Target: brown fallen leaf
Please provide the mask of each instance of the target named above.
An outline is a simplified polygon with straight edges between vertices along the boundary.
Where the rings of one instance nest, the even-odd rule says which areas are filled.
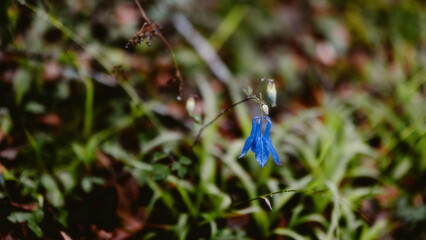
[[[15,207],[20,208],[24,210],[31,211],[37,210],[39,207],[40,206],[36,203],[18,203],[11,201],[10,204]]]
[[[55,113],[51,113],[38,117],[38,121],[39,121],[44,124],[53,127],[59,127],[57,126],[61,125],[62,121],[59,115]]]

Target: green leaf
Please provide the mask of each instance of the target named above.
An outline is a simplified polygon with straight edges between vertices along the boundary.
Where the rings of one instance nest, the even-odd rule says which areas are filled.
[[[80,144],[76,143],[72,143],[71,146],[71,148],[76,156],[77,156],[78,159],[83,161],[85,160],[87,156],[87,152],[86,151]]]
[[[40,228],[39,224],[42,220],[44,216],[44,215],[43,211],[39,209],[39,210],[34,211],[31,213],[31,217],[28,222],[28,226],[34,233],[37,237],[41,238],[43,235],[42,229]]]
[[[27,222],[29,227],[34,233],[39,238],[43,236],[43,232],[39,226],[40,221],[41,222],[44,217],[44,212],[40,209],[39,209],[32,212],[13,212],[6,218],[13,223],[22,223]]]
[[[93,190],[93,185],[100,185],[104,184],[104,180],[102,178],[96,177],[84,177],[82,180],[81,185],[84,191],[87,193]]]
[[[183,177],[184,177],[187,172],[187,168],[184,166],[179,162],[174,162],[172,166],[172,170],[175,171],[177,170],[178,176],[182,178]]]
[[[280,228],[276,228],[274,232],[275,234],[283,236],[287,236],[291,238],[291,239],[300,240],[304,240],[309,239],[305,237],[292,230],[288,229]]]
[[[13,212],[6,218],[13,223],[20,223],[25,222],[31,217],[31,213],[23,212]]]
[[[152,158],[152,162],[155,162],[165,158],[166,156],[167,158],[167,155],[161,152],[154,152]]]
[[[250,86],[248,86],[247,89],[247,94],[248,92],[247,96],[249,96],[253,91],[252,87]]]
[[[8,134],[12,128],[13,125],[12,120],[9,113],[8,109],[4,108],[0,108],[0,128],[3,133]]]
[[[63,187],[65,194],[70,193],[76,185],[76,179],[72,172],[71,171],[64,170],[56,172],[56,176],[61,183],[61,184]]]
[[[59,189],[54,178],[51,176],[46,174],[41,177],[41,182],[44,188],[45,188],[47,192],[46,196],[49,201],[52,205],[56,207],[60,207],[64,205],[64,198],[61,191]]]
[[[153,175],[154,173],[153,179],[156,180],[162,180],[166,178],[170,175],[170,171],[168,167],[164,165],[160,164],[154,164],[153,167]]]
[[[45,106],[39,103],[34,101],[31,101],[26,104],[25,109],[26,111],[31,113],[38,114],[44,113],[46,110]]]
[[[191,115],[192,117],[196,122],[201,124],[202,122],[202,118],[200,114],[193,114]]]
[[[244,93],[248,96],[251,94],[249,92],[248,89],[244,88],[242,89]]]
[[[184,156],[182,156],[179,160],[180,163],[186,165],[187,165],[191,164],[191,160],[188,158]]]
[[[24,95],[29,91],[31,84],[31,74],[25,69],[19,69],[15,75],[14,82],[14,86],[16,94],[16,100],[19,105]]]

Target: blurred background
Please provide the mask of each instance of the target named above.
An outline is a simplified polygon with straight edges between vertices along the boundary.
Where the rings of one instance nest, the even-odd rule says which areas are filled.
[[[426,62],[426,6],[423,1],[405,0],[344,1],[332,0],[239,1],[149,0],[140,2],[152,24],[139,33],[151,34],[150,46],[145,42],[130,42],[146,21],[134,1],[30,0],[3,0],[0,4],[0,237],[7,239],[337,239],[426,239],[426,106],[425,102]],[[262,77],[274,79],[277,91],[277,106],[269,109],[273,125],[270,135],[283,165],[276,167],[271,158],[264,168],[259,167],[252,152],[239,159],[244,142],[250,133],[252,118],[261,114],[257,103],[247,102],[238,105],[203,131],[198,143],[193,145],[198,131],[222,110],[247,97],[243,90],[260,84],[256,94],[266,96],[266,83],[259,83]],[[187,110],[187,99],[194,99],[194,107]],[[289,192],[273,193],[281,190],[297,190]]]

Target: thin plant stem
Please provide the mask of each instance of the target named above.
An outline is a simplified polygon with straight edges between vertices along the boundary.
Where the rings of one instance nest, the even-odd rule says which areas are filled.
[[[297,189],[283,189],[285,190],[281,190],[274,192],[273,192],[255,197],[248,200],[237,202],[231,205],[233,206],[230,207],[236,207],[249,202],[256,200],[262,199],[262,200],[268,197],[270,197],[276,194],[283,193],[298,192],[310,194],[315,194],[324,193],[328,191],[328,190],[323,189],[323,190],[303,190]]]
[[[150,25],[152,25],[152,23],[148,16],[146,14],[144,10],[140,4],[138,0],[135,0],[135,2],[142,16],[146,22]]]
[[[178,95],[177,100],[182,100],[183,79],[180,71],[174,51],[171,45],[161,32],[156,25],[152,23],[152,22],[145,12],[138,0],[134,0],[142,16],[148,25],[149,25],[154,28],[156,32],[157,32],[159,37],[169,50],[170,53],[174,64],[175,72],[175,76],[177,79],[179,84],[178,91]]]
[[[88,137],[90,136],[93,122],[93,114],[94,94],[94,86],[92,80],[88,77],[84,75],[82,75],[83,80],[86,87],[85,111],[84,119],[83,136]]]
[[[220,111],[218,115],[210,121],[202,126],[198,132],[194,140],[194,146],[198,143],[202,133],[205,129],[206,128],[211,125],[222,116],[226,113],[231,110],[235,107],[242,103],[252,100],[257,99],[256,95],[255,97],[255,92],[256,92],[260,85],[264,80],[262,77],[262,80],[257,84],[248,97],[240,101],[233,104],[229,107]]]
[[[211,125],[218,119],[223,115],[234,108],[235,107],[240,104],[256,98],[257,97],[251,96],[248,97],[238,102],[233,104],[229,107],[223,110],[213,119],[207,123],[203,125],[199,131],[198,132],[194,140],[194,144],[195,146],[198,142],[204,129]]]

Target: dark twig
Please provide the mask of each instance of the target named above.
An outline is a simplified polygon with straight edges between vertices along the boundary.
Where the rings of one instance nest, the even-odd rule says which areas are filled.
[[[194,144],[195,146],[198,142],[204,129],[206,128],[215,122],[216,120],[236,106],[240,104],[256,98],[257,97],[251,96],[248,97],[238,102],[233,104],[229,107],[221,111],[214,119],[203,125],[199,131],[198,132],[194,140]]]
[[[138,0],[135,0],[136,5],[137,5],[140,12],[145,21],[150,25],[152,25],[152,21],[149,19],[144,10],[140,4]]]
[[[287,190],[281,190],[258,196],[251,199],[234,203],[230,206],[234,208],[243,204],[256,200],[264,199],[268,197],[270,197],[276,194],[283,193],[287,193],[294,192],[298,193],[298,192],[302,193],[315,194],[320,193],[324,193],[328,191],[326,190],[304,190],[291,189]]]
[[[141,29],[132,39],[136,36],[140,36],[143,37],[145,24],[146,25],[151,29],[151,34],[152,32],[153,36],[149,35],[148,31],[147,42],[148,46],[150,44],[149,40],[154,36],[158,36],[161,40],[167,47],[168,48],[173,60],[175,71],[175,77],[178,81],[178,95],[177,99],[182,100],[183,79],[179,68],[175,54],[172,47],[168,41],[160,31],[158,26],[152,22],[145,12],[138,0],[134,0],[141,14],[145,21],[145,22]]]
[[[223,115],[234,108],[235,107],[240,104],[251,100],[257,99],[257,97],[255,95],[256,90],[257,90],[260,85],[265,79],[263,77],[261,80],[255,87],[252,91],[250,95],[246,98],[240,101],[233,104],[229,107],[220,111],[220,113],[213,119],[207,123],[202,126],[198,132],[194,140],[194,146],[198,143],[202,133],[204,130],[206,128],[211,125],[218,119]]]

